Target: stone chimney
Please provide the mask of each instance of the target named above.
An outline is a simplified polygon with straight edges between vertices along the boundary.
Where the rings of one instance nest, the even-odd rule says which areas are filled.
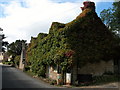
[[[91,10],[95,11],[95,3],[90,1],[87,1],[83,2],[84,7],[81,7],[82,11],[83,11],[88,8],[93,9]]]

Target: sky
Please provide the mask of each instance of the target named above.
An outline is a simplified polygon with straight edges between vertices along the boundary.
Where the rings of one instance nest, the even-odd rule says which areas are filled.
[[[3,32],[7,38],[3,41],[7,41],[10,43],[20,39],[21,40],[27,40],[28,44],[30,42],[31,36],[34,37],[35,37],[40,33],[48,33],[49,31],[50,25],[51,27],[52,22],[56,22],[67,23],[72,21],[73,20],[82,12],[80,8],[81,7],[84,5],[82,4],[84,0],[0,0],[0,26],[3,30]],[[94,1],[96,5],[96,11],[99,17],[100,12],[104,9],[108,9],[108,8],[112,7],[113,0],[92,0],[90,1]]]

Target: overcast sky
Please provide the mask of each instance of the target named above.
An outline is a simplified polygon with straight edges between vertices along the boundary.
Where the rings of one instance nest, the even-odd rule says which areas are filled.
[[[82,4],[84,0],[0,0],[0,26],[3,30],[3,32],[7,37],[5,40],[9,42],[9,43],[14,42],[14,41],[19,39],[21,40],[23,39],[28,41],[26,42],[29,42],[31,38],[31,36],[36,37],[39,33],[43,32],[44,33],[48,33],[50,27],[52,23],[52,22],[56,22],[67,23],[75,19],[81,12],[81,11],[80,7],[84,5]],[[112,5],[113,0],[91,0],[94,1],[96,4],[96,11],[98,14],[99,15],[102,10],[111,7]]]

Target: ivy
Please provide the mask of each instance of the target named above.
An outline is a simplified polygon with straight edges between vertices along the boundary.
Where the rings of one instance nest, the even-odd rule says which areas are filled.
[[[113,52],[113,47],[117,46],[115,44],[116,41],[113,36],[114,36],[105,26],[95,12],[89,9],[86,9],[74,20],[72,22],[65,24],[60,23],[56,22],[53,22],[48,34],[41,33],[35,38],[32,37],[31,39],[31,43],[29,45],[27,52],[27,58],[28,63],[31,63],[31,70],[38,75],[43,76],[45,75],[45,70],[47,65],[59,65],[63,71],[66,71],[66,69],[71,69],[74,64],[77,60],[78,65],[81,67],[85,65],[86,63],[91,62],[91,63],[98,62],[101,60],[107,60],[105,61],[112,59],[112,57],[110,58],[108,57],[112,56]],[[105,57],[107,56],[108,58]]]

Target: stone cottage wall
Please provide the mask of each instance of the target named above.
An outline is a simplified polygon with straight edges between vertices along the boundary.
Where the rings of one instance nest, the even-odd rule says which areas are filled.
[[[57,80],[57,71],[52,68],[54,67],[48,67],[48,76],[47,74],[48,78],[55,80]]]
[[[78,74],[92,74],[93,76],[97,76],[101,75],[105,72],[113,72],[114,74],[114,62],[112,60],[107,62],[103,61],[96,63],[93,64],[89,63],[83,67],[78,69]]]
[[[70,83],[74,84],[77,79],[77,74],[92,74],[94,76],[99,76],[106,72],[110,72],[114,73],[114,63],[112,60],[107,62],[103,61],[96,63],[92,63],[94,64],[90,63],[86,64],[84,67],[80,68],[78,68],[78,73],[77,70],[77,66],[74,66],[72,70],[72,78],[71,76],[72,82]],[[53,80],[57,80],[57,74],[58,74],[56,69],[55,69],[52,67],[48,67],[47,73],[48,71],[47,76],[47,77]]]
[[[72,70],[72,74],[71,78],[72,82],[70,83],[74,84],[75,84],[75,83],[77,79],[77,73],[78,75],[77,70],[77,65],[73,65]]]

